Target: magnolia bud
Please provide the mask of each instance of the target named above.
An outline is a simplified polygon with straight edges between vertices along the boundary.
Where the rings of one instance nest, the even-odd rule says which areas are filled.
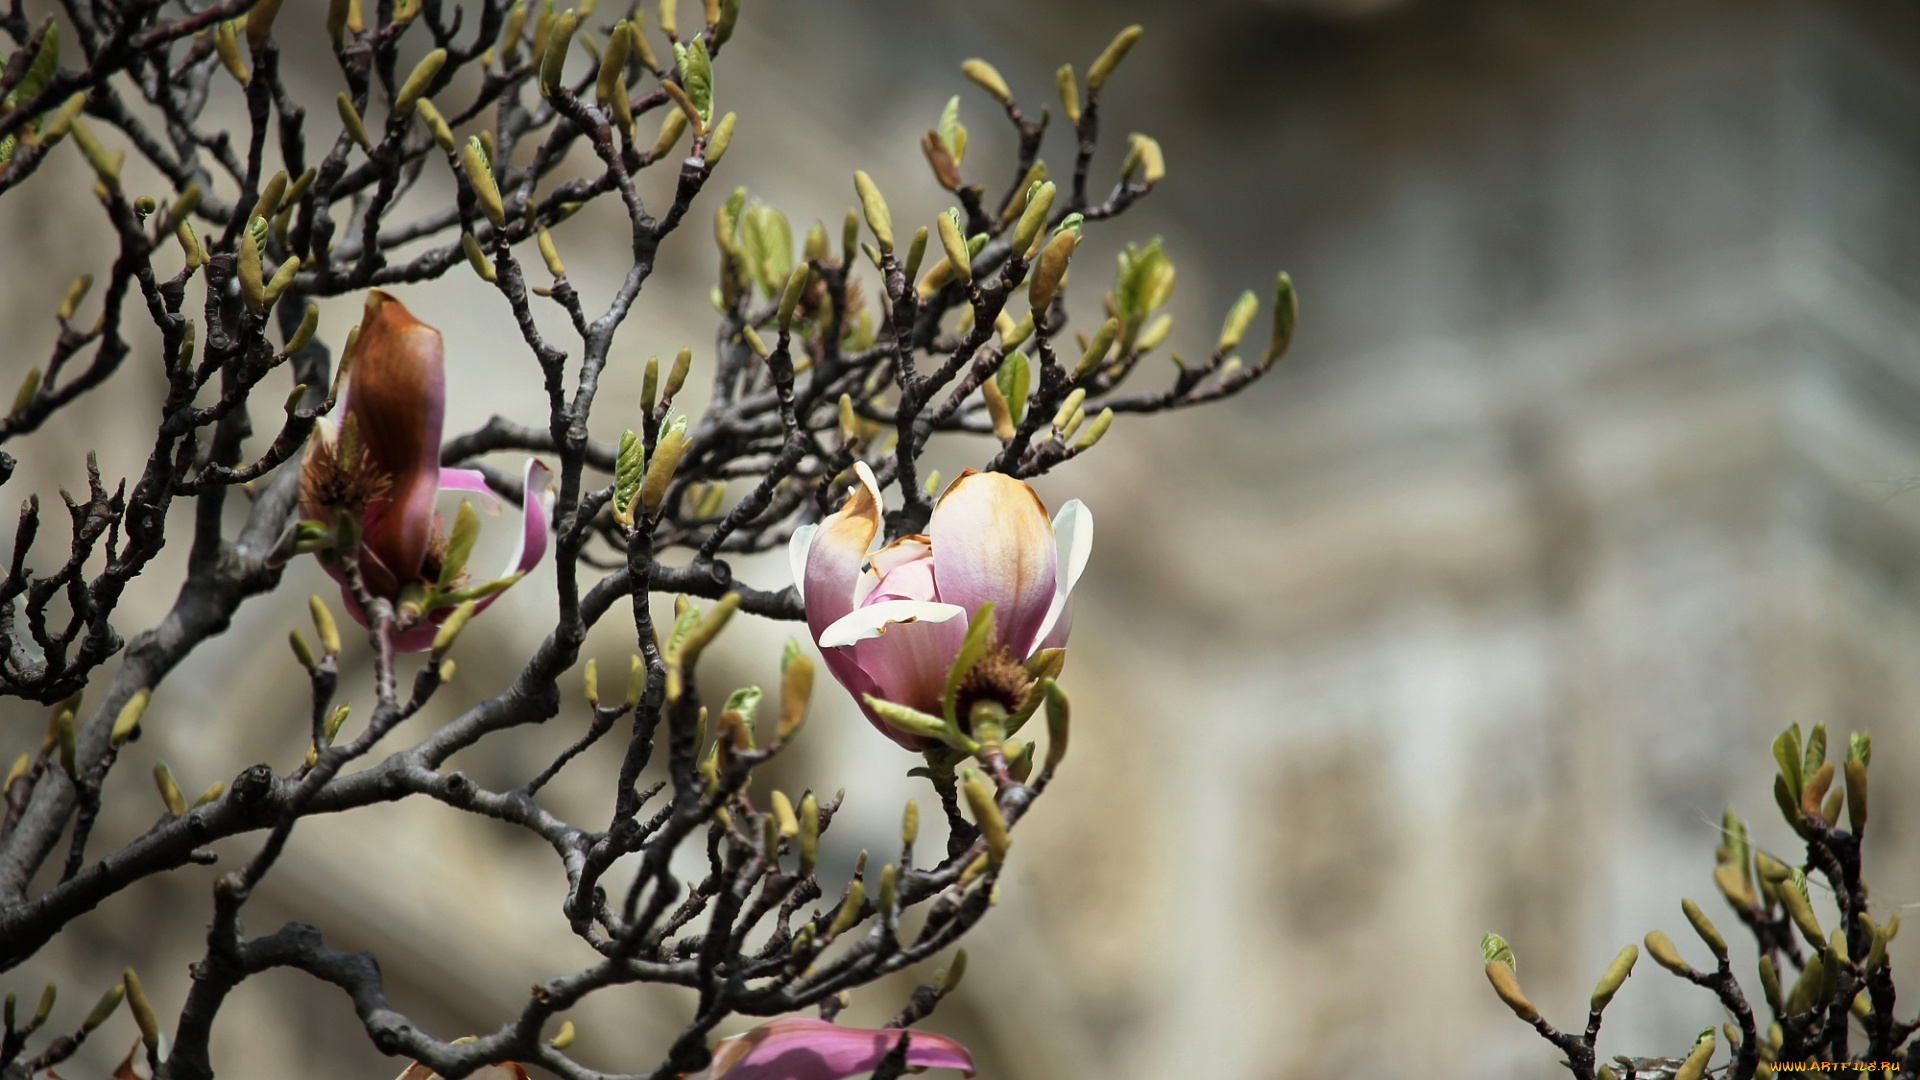
[[[537,246],[548,269],[554,278],[559,279],[566,276],[566,270],[548,230],[543,227],[537,230]]]
[[[1726,942],[1702,910],[1691,899],[1682,899],[1683,912],[1697,933],[1708,946],[1718,960],[1725,961],[1728,956],[1728,948]]]
[[[1510,966],[1499,961],[1488,961],[1485,966],[1486,975],[1501,1000],[1523,1021],[1531,1023],[1539,1019],[1539,1013],[1522,993],[1513,970]]]
[[[1069,121],[1077,126],[1081,118],[1081,110],[1078,89],[1072,64],[1061,65],[1055,74],[1059,95],[1063,110]]]
[[[1037,313],[1045,311],[1066,273],[1070,259],[1080,240],[1078,232],[1071,229],[1062,229],[1047,242],[1038,259],[1029,282],[1029,300],[1032,310]]]
[[[443,48],[436,48],[430,52],[418,63],[405,81],[400,91],[395,97],[393,109],[395,114],[403,118],[411,116],[416,106],[426,95],[427,90],[442,68],[449,53]]]
[[[1073,376],[1076,380],[1084,378],[1095,370],[1104,360],[1118,333],[1119,324],[1117,319],[1109,318],[1102,324],[1088,344],[1085,352],[1074,369]]]
[[[789,739],[800,729],[805,720],[814,681],[814,667],[812,661],[804,655],[795,655],[785,665],[782,674],[782,711],[776,737],[780,742]]]
[[[979,774],[970,770],[963,781],[962,787],[970,809],[986,843],[991,865],[997,867],[1003,864],[1010,845],[1010,836],[991,789]]]
[[[729,147],[737,121],[737,113],[729,111],[715,124],[708,141],[705,158],[707,168],[711,169],[717,166]]]
[[[686,114],[682,110],[675,109],[666,111],[662,118],[661,125],[655,142],[648,155],[651,160],[659,160],[667,155],[687,129],[688,123]]]
[[[505,226],[505,212],[500,193],[492,173],[489,158],[478,138],[470,138],[463,150],[463,161],[470,186],[483,213],[497,228]]]
[[[151,691],[146,688],[141,688],[133,693],[121,710],[112,729],[110,740],[111,745],[120,746],[129,739],[142,717],[150,699]]]
[[[267,307],[259,246],[251,230],[243,230],[240,238],[237,265],[237,273],[241,286],[243,298],[249,310],[259,314]]]
[[[987,61],[976,58],[965,61],[961,66],[962,73],[1002,105],[1008,104],[1012,98],[1011,91],[999,72]]]
[[[849,884],[845,899],[829,925],[826,936],[831,939],[851,928],[859,919],[865,898],[864,883],[857,878]]]
[[[1143,32],[1142,27],[1136,24],[1125,28],[1117,35],[1090,67],[1087,76],[1088,94],[1096,93],[1131,49]]]
[[[371,150],[371,142],[369,134],[359,113],[348,94],[343,91],[337,95],[336,103],[339,116],[348,134],[363,150]]]
[[[928,240],[928,230],[924,227],[919,227],[910,244],[908,255],[903,265],[903,276],[910,280],[914,278],[922,264]],[[943,263],[943,269],[947,265]]]
[[[114,984],[98,1001],[82,1022],[81,1031],[90,1033],[106,1021],[119,1006],[125,995],[125,986],[123,982]]]
[[[491,283],[497,279],[497,272],[486,256],[475,237],[470,233],[463,233],[461,239],[462,249],[472,269],[484,281]]]
[[[958,211],[951,208],[936,219],[942,245],[946,252],[951,275],[963,283],[971,280],[970,258]]]
[[[672,400],[684,384],[689,373],[692,356],[691,349],[683,348],[678,352],[663,389],[663,400]]]
[[[214,39],[215,49],[223,65],[232,77],[243,86],[249,84],[250,76],[247,66],[240,53],[234,20],[222,20],[214,25]]]
[[[1656,930],[1648,933],[1645,939],[1645,946],[1648,953],[1659,965],[1673,973],[1684,977],[1692,975],[1695,970],[1681,958],[1669,937],[1661,931]]]
[[[1035,241],[1044,227],[1056,193],[1056,186],[1050,181],[1041,181],[1028,189],[1025,198],[1026,206],[1015,229],[1012,251],[1028,258]]]
[[[818,801],[811,792],[804,796],[800,805],[798,825],[799,875],[803,877],[811,872],[817,862],[820,823]]]
[[[134,1017],[145,1047],[150,1054],[158,1051],[160,1032],[157,1019],[140,983],[138,976],[132,968],[126,968],[123,974],[123,985],[127,1002]]]
[[[633,25],[625,19],[615,25],[602,58],[596,81],[596,95],[598,103],[604,106],[608,105],[616,94],[618,85],[624,73],[630,50],[629,34]]]
[[[188,810],[185,800],[166,762],[157,762],[152,770],[156,785],[170,815],[177,817],[184,816]]]
[[[342,650],[342,643],[337,626],[326,603],[316,594],[311,594],[309,598],[310,613],[324,651],[330,656],[337,656]]]
[[[303,351],[312,340],[317,329],[319,311],[316,304],[309,303],[299,325],[293,335],[287,339],[283,352],[290,357]]]
[[[539,71],[539,86],[542,96],[550,98],[560,84],[567,56],[578,21],[577,13],[570,9],[557,17],[548,35]]]
[[[855,186],[862,205],[867,223],[882,251],[889,252],[893,249],[894,239],[890,214],[886,203],[866,171],[855,170]]]
[[[1637,946],[1628,945],[1619,953],[1606,970],[1592,992],[1590,1003],[1591,1011],[1598,1012],[1604,1010],[1620,987],[1630,975],[1638,957]]]

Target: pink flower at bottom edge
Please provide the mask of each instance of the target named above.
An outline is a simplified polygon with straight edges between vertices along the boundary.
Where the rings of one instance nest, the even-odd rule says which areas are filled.
[[[841,1026],[818,1018],[790,1017],[769,1022],[716,1044],[710,1066],[685,1080],[838,1080],[874,1070],[904,1033],[909,1036],[907,1065],[914,1068],[938,1067],[958,1069],[971,1078],[975,1071],[969,1052],[953,1039],[936,1034],[905,1029],[865,1029]]]

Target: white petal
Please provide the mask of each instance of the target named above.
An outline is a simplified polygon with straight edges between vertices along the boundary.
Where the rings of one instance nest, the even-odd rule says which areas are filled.
[[[1063,505],[1053,520],[1057,549],[1057,578],[1060,594],[1065,595],[1071,592],[1089,561],[1093,542],[1093,518],[1089,509],[1077,498]]]
[[[820,528],[818,523],[802,525],[796,529],[789,542],[789,560],[796,590],[804,604],[804,580],[808,554],[815,534]]]
[[[888,624],[918,621],[943,622],[954,618],[967,619],[967,612],[961,606],[930,601],[890,600],[857,609],[828,626],[820,635],[817,644],[823,649],[850,645],[882,634]]]
[[[1090,510],[1076,498],[1062,506],[1053,521],[1057,550],[1056,573],[1056,595],[1036,637],[1034,650],[1063,645],[1065,640],[1053,641],[1056,629],[1064,619],[1070,619],[1070,594],[1090,559],[1093,537],[1093,520]]]

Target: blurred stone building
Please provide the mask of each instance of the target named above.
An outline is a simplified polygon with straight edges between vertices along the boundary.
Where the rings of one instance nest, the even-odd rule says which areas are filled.
[[[989,109],[955,70],[966,56],[992,57],[1025,101],[1050,101],[1053,67],[1086,61],[1126,21],[1150,30],[1107,94],[1107,130],[1153,132],[1167,147],[1170,179],[1119,226],[1094,232],[1075,276],[1091,282],[1122,240],[1162,234],[1180,272],[1174,345],[1205,352],[1233,295],[1287,267],[1303,293],[1301,328],[1287,366],[1226,410],[1122,422],[1086,463],[1045,482],[1049,503],[1084,497],[1101,523],[1068,675],[1079,721],[1070,768],[1026,828],[1000,908],[974,942],[970,982],[932,1024],[970,1039],[993,1080],[1551,1076],[1557,1057],[1492,999],[1474,945],[1491,928],[1513,941],[1530,995],[1551,1018],[1576,1018],[1604,961],[1651,928],[1681,929],[1680,895],[1721,911],[1708,876],[1720,809],[1735,804],[1767,846],[1789,847],[1770,801],[1768,739],[1790,721],[1875,734],[1875,906],[1920,905],[1919,800],[1920,615],[1920,12],[1894,0],[1504,0],[1107,2],[750,0],[719,91],[743,121],[718,184],[747,183],[798,221],[839,219],[856,164],[872,170],[906,221],[940,210],[915,141],[958,92],[983,171],[1010,156]],[[498,1025],[535,980],[586,961],[556,917],[561,881],[546,850],[433,806],[405,805],[304,827],[249,921],[257,932],[296,917],[383,957],[393,999],[446,1035]],[[163,688],[125,783],[129,800],[155,756],[196,787],[259,760],[296,761],[304,739],[281,635],[324,579],[308,566]],[[5,983],[29,996],[52,974],[79,997],[132,961],[164,1008],[178,1008],[206,913],[208,870],[129,891]],[[365,1047],[345,1001],[290,974],[251,983],[223,1016],[218,1058],[233,1076],[378,1077],[399,1071]],[[6,370],[23,370],[51,339],[49,312],[98,227],[68,199],[79,163],[65,161],[0,207],[8,249]],[[836,856],[883,844],[917,782],[831,688],[781,786],[854,791]],[[448,332],[453,431],[524,410],[538,383],[501,312],[459,274],[406,300]],[[113,443],[114,417],[138,414],[155,395],[151,350],[86,405],[88,423],[27,439],[10,497],[77,483],[77,451],[97,439],[107,468],[132,469],[141,448]],[[690,224],[644,298],[629,358],[710,342],[711,242]],[[1610,1010],[1606,1052],[1678,1051],[1720,1010],[1648,964]],[[487,695],[548,619],[538,575],[471,630],[448,710]],[[582,1051],[603,1068],[648,1066],[688,1003],[633,992],[581,1012]],[[564,719],[456,762],[509,782],[572,736]],[[579,281],[624,260],[619,237],[586,214],[556,234]],[[591,755],[551,791],[557,809],[591,821],[614,766]],[[734,631],[727,676],[765,681],[785,626]],[[162,565],[123,610],[135,629],[171,599]],[[39,737],[41,716],[8,704],[5,751]],[[625,670],[622,619],[592,639],[604,670]],[[863,994],[850,1019],[892,1013],[904,984]],[[610,371],[607,401],[635,398],[638,363]],[[351,301],[327,309],[326,332],[342,333],[357,313]],[[777,558],[741,574],[779,583]],[[143,809],[102,829],[143,829]]]

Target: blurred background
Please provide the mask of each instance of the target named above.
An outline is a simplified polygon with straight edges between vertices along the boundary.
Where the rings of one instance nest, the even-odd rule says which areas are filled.
[[[1861,0],[1110,0],[750,1],[718,71],[718,101],[742,117],[734,147],[621,335],[595,435],[618,437],[645,358],[687,345],[712,362],[713,195],[741,183],[794,218],[838,225],[856,166],[873,172],[902,222],[928,222],[946,205],[916,146],[952,93],[973,133],[966,173],[1004,185],[1012,142],[990,101],[958,75],[962,59],[990,58],[1029,107],[1053,103],[1053,68],[1086,65],[1125,23],[1148,31],[1107,90],[1098,177],[1113,177],[1129,130],[1160,138],[1170,174],[1149,200],[1091,237],[1076,263],[1075,318],[1089,326],[1118,246],[1160,234],[1179,270],[1172,351],[1205,354],[1233,297],[1289,269],[1303,297],[1294,350],[1272,376],[1229,405],[1170,417],[1122,417],[1096,452],[1040,485],[1050,505],[1082,497],[1100,523],[1065,680],[1076,701],[1075,753],[1023,829],[999,908],[974,938],[968,983],[928,1024],[968,1040],[993,1080],[1556,1075],[1558,1055],[1506,1012],[1486,987],[1475,945],[1487,929],[1511,940],[1528,993],[1550,1018],[1573,1025],[1608,958],[1655,927],[1700,959],[1678,911],[1684,894],[1732,925],[1709,879],[1720,811],[1736,806],[1773,851],[1793,850],[1769,794],[1771,736],[1791,721],[1876,737],[1872,893],[1877,918],[1919,905],[1920,478],[1920,18],[1911,5]],[[530,983],[589,961],[557,915],[563,881],[549,851],[520,834],[422,802],[307,823],[248,915],[256,934],[295,918],[381,956],[392,1000],[443,1036],[493,1028],[515,1013]],[[192,791],[263,759],[290,768],[304,751],[303,684],[282,640],[327,580],[305,559],[156,693],[143,738],[115,773],[95,851],[144,829],[157,811],[146,771],[163,757]],[[121,894],[3,982],[30,999],[52,977],[76,1011],[131,962],[165,1013],[183,1001],[216,869],[193,869]],[[103,271],[104,234],[78,154],[64,153],[1,205],[5,371],[21,374],[51,347],[53,311],[72,275]],[[400,1071],[369,1048],[341,995],[280,973],[251,982],[223,1012],[215,1052],[224,1075],[378,1078]],[[772,783],[850,793],[826,861],[889,847],[905,799],[932,800],[909,757],[867,729],[837,686],[822,685],[808,732]],[[459,268],[401,298],[448,336],[451,435],[496,414],[538,422],[539,380],[503,307]],[[159,396],[157,337],[61,424],[19,442],[10,499],[83,486],[82,452],[96,447],[110,477],[139,469],[138,429]],[[551,571],[542,568],[462,637],[458,678],[403,739],[498,691],[551,621]],[[1680,1053],[1720,1007],[1647,964],[1610,1009],[1602,1053]],[[578,1011],[583,1060],[606,1070],[649,1069],[691,1007],[678,996],[621,990]],[[575,679],[562,717],[454,760],[484,782],[517,785],[587,722]],[[617,212],[597,206],[555,231],[577,286],[602,303],[627,261]],[[737,620],[710,687],[771,681],[786,626]],[[570,768],[542,800],[583,823],[603,820],[615,764],[605,746]],[[165,611],[183,547],[184,517],[167,556],[136,585],[116,623],[130,634]],[[621,686],[632,632],[621,608],[590,639],[605,685]],[[309,62],[310,131],[331,139],[337,75]],[[908,979],[859,993],[848,1020],[883,1020],[912,988]],[[39,740],[44,713],[6,702],[5,757]],[[102,1075],[133,1036],[115,1027],[99,1048],[68,1076]],[[278,33],[319,32],[324,3],[289,0]],[[321,330],[337,344],[359,315],[355,298],[327,304]],[[784,558],[738,565],[755,585],[785,584]],[[987,456],[976,444],[934,460],[947,474]],[[482,539],[482,561],[510,547],[502,520]],[[1894,945],[1897,969],[1920,960],[1912,933]],[[1070,153],[1058,130],[1043,153],[1060,168]]]

